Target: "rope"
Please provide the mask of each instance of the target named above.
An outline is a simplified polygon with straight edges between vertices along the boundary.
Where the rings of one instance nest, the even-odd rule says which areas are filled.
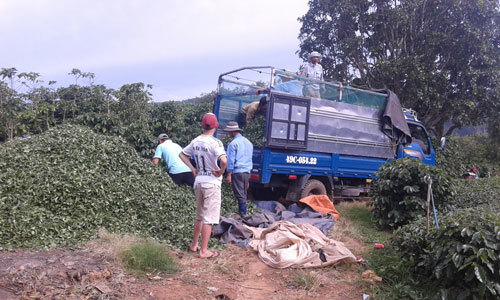
[[[248,69],[249,71],[253,71],[258,73],[261,74],[266,74],[271,75],[271,72],[267,72],[259,70],[253,69]]]
[[[236,80],[240,80],[254,83],[257,83],[258,80],[254,80],[248,79],[241,77],[240,77],[233,75],[227,75],[228,77],[232,77],[236,79]]]

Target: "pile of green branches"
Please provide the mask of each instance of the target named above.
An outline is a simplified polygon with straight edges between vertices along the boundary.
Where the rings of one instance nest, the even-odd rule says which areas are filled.
[[[153,237],[166,242],[175,247],[182,247],[190,241],[192,233],[192,224],[196,206],[192,188],[176,186],[161,168],[140,157],[133,147],[122,138],[97,134],[85,127],[70,125],[64,125],[28,139],[11,141],[0,145],[0,248],[69,246],[91,239],[101,227],[115,233],[129,233]],[[227,186],[223,192],[222,216],[237,212],[237,203]]]

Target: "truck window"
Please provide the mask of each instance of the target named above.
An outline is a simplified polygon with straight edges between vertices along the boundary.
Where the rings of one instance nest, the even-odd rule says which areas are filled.
[[[280,148],[299,149],[305,149],[307,146],[308,124],[309,101],[303,98],[291,95],[277,94],[272,94],[271,99],[271,122],[269,136],[269,145]]]
[[[420,126],[412,124],[408,124],[411,134],[412,139],[412,143],[415,143],[419,145],[422,149],[425,154],[430,154],[430,146],[428,137],[425,130]]]

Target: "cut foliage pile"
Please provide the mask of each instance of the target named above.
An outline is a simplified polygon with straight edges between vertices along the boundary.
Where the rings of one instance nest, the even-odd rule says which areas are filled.
[[[0,248],[68,246],[90,239],[100,227],[116,233],[129,233],[154,237],[177,247],[181,247],[189,242],[192,234],[192,222],[195,210],[194,196],[191,188],[176,186],[161,168],[142,158],[136,152],[127,142],[120,138],[100,135],[85,127],[67,125],[53,129],[29,139],[12,141],[0,145]],[[223,202],[222,215],[237,211],[236,202],[227,196],[232,195],[226,191]]]
[[[243,131],[243,135],[249,139],[255,147],[260,147],[264,146],[265,124],[266,126],[265,116],[256,116],[252,122],[245,127]]]

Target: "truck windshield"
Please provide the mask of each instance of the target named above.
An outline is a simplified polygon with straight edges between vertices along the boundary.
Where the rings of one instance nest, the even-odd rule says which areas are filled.
[[[412,143],[415,143],[419,145],[424,153],[428,155],[429,153],[430,155],[430,146],[428,137],[423,127],[413,124],[408,124],[411,133]]]

